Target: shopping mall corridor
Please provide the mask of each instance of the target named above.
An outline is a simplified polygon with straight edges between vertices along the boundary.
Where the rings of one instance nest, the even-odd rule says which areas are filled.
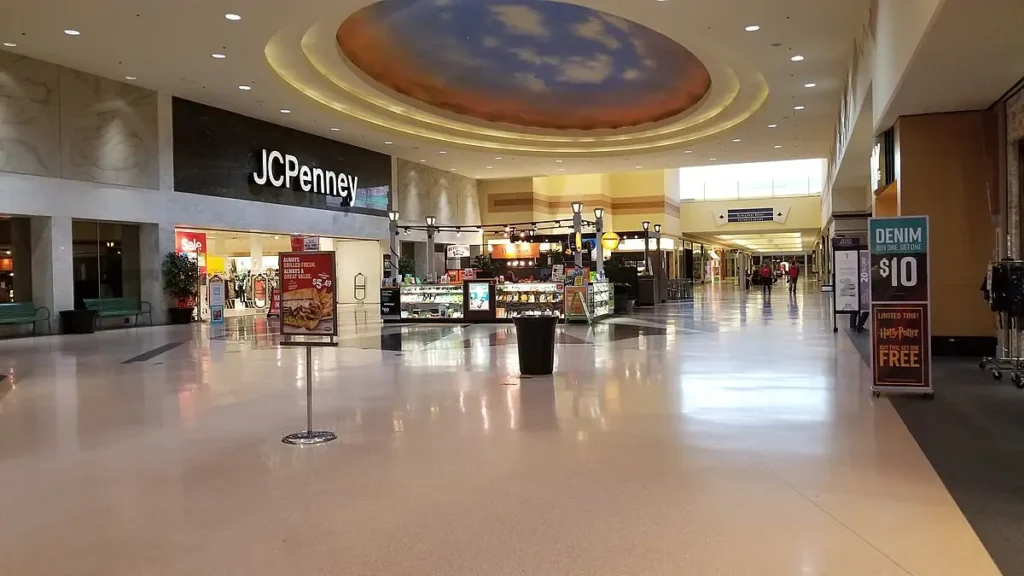
[[[265,319],[238,321],[225,327],[161,327],[0,341],[0,486],[0,575],[143,575],[570,575],[987,575],[999,572],[889,402],[869,395],[869,371],[844,333],[832,334],[826,297],[812,289],[791,297],[779,289],[770,300],[717,286],[699,289],[694,302],[669,304],[594,326],[572,325],[559,330],[554,377],[518,378],[514,332],[509,325],[425,326],[382,325],[372,309],[343,308],[341,347],[314,350],[315,423],[338,433],[338,442],[307,448],[284,445],[280,437],[304,428],[304,352],[280,347]]]

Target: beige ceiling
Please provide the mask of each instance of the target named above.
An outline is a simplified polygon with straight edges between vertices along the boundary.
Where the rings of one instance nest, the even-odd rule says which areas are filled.
[[[721,243],[750,252],[763,253],[785,253],[806,252],[813,248],[818,232],[814,230],[773,233],[730,234],[713,236],[712,239]]]
[[[632,20],[677,40],[701,58],[712,73],[713,91],[698,110],[655,126],[614,133],[528,133],[498,125],[485,125],[421,109],[358,76],[324,39],[326,33],[371,0],[306,0],[284,3],[279,0],[187,0],[154,3],[150,0],[6,1],[0,21],[0,41],[18,44],[4,49],[119,80],[131,75],[137,84],[477,178],[619,171],[708,164],[712,156],[720,163],[824,157],[828,152],[854,33],[867,16],[867,0],[663,0],[574,0],[580,4]],[[243,19],[232,23],[223,14],[238,13]],[[758,32],[743,31],[751,23],[762,27]],[[70,27],[82,33],[73,37],[62,32]],[[801,63],[789,60],[795,53],[806,57]],[[213,52],[227,55],[225,59],[212,59]]]

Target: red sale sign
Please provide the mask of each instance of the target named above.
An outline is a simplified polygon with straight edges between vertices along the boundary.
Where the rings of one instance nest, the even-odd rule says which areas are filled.
[[[281,335],[306,335],[337,336],[335,257],[335,252],[289,252],[280,254],[280,277]]]
[[[175,237],[176,251],[180,253],[201,254],[205,254],[207,245],[206,233],[197,232],[175,231]]]

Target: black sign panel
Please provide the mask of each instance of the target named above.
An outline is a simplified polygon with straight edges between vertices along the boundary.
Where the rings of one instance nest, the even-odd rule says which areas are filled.
[[[888,304],[874,303],[873,308],[872,336],[873,346],[872,355],[875,386],[928,386],[930,382],[930,352],[929,315],[928,304]]]
[[[400,313],[400,288],[381,288],[380,307],[380,313],[382,317],[393,316],[398,316]]]
[[[391,183],[391,156],[175,97],[173,105],[174,188],[180,192],[330,210],[382,215],[387,214]],[[276,181],[292,167],[297,174],[290,176],[290,186],[275,186],[268,180],[262,185],[255,182],[265,173],[264,152],[274,171]],[[351,184],[355,184],[354,197],[348,195]],[[282,158],[270,157],[270,152],[278,152]],[[303,191],[304,182],[311,191]],[[337,192],[328,195],[325,190]]]

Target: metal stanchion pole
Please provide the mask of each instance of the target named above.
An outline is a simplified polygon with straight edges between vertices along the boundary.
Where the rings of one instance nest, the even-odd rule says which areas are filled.
[[[336,439],[336,435],[333,432],[321,430],[314,430],[312,420],[312,388],[313,380],[312,357],[312,348],[317,344],[306,343],[306,401],[307,423],[306,429],[302,432],[291,434],[282,438],[282,442],[295,445],[307,445],[325,443]],[[292,345],[298,345],[297,342]]]
[[[312,350],[312,346],[306,346],[306,393],[307,415],[307,435],[312,434]]]

